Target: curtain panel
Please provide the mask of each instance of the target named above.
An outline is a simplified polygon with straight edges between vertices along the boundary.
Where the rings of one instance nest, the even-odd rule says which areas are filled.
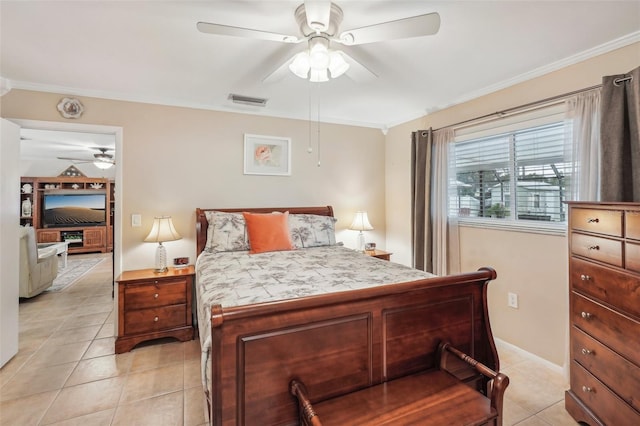
[[[574,180],[570,186],[570,199],[574,201],[598,201],[600,197],[600,140],[601,92],[600,88],[582,93],[566,100],[567,116],[572,126],[571,137],[567,142],[568,149],[572,156],[572,165],[571,172]]]
[[[447,128],[435,131],[431,129],[412,132],[412,239],[413,267],[440,275],[448,274],[449,231],[448,216],[448,160],[449,144],[453,139],[453,130]]]
[[[603,76],[602,96],[601,139],[601,201],[620,202],[640,202],[640,66],[626,75]]]
[[[411,157],[412,165],[412,243],[413,267],[425,271],[432,271],[431,248],[431,238],[432,232],[430,219],[428,220],[427,213],[430,209],[431,196],[430,191],[432,146],[433,142],[433,130],[420,130],[412,133],[412,153]]]

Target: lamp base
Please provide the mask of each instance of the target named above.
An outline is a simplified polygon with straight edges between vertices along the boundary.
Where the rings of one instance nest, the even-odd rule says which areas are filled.
[[[357,251],[364,252],[365,250],[365,240],[364,235],[362,231],[360,231],[357,237]]]
[[[168,271],[166,259],[167,257],[165,248],[160,241],[156,251],[155,262],[155,266],[154,273],[163,273]]]

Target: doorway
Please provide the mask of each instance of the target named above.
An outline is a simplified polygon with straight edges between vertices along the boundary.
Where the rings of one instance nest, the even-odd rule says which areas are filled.
[[[112,283],[121,269],[121,227],[122,137],[122,127],[27,120],[11,120],[20,126],[20,172],[21,176],[58,176],[70,167],[74,167],[89,177],[107,178],[115,183],[113,211]],[[114,164],[110,167],[100,167],[96,160],[106,159]],[[106,157],[100,155],[107,153]]]

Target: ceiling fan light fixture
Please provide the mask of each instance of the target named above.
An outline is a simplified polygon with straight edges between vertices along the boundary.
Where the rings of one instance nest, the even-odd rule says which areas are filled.
[[[304,51],[297,54],[289,65],[289,68],[292,73],[301,78],[307,79],[309,74],[310,66],[309,56],[307,52]]]
[[[113,166],[113,162],[97,159],[92,163],[97,167],[97,168],[105,170],[110,168]]]
[[[319,70],[311,69],[310,80],[312,82],[325,82],[329,81],[328,74],[326,69]]]
[[[330,63],[330,58],[328,46],[328,40],[323,37],[316,37],[310,40],[309,61],[311,69],[320,70],[327,69]]]
[[[342,75],[348,70],[350,66],[345,60],[341,52],[337,51],[331,51],[330,54],[330,59],[329,70],[332,78],[336,78]]]

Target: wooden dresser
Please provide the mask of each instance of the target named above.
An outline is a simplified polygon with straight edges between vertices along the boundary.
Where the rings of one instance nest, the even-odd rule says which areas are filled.
[[[565,396],[566,410],[578,421],[592,425],[640,425],[640,203],[596,203],[574,202],[569,204],[569,222],[570,338],[570,387]]]

